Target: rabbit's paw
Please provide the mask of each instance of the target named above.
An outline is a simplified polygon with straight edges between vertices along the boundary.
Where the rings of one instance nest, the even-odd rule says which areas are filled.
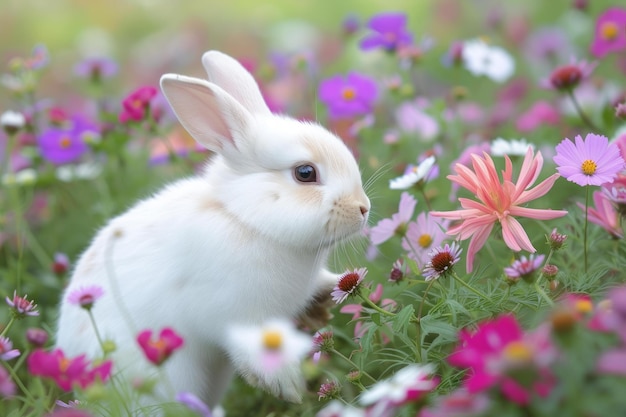
[[[327,291],[317,293],[309,302],[305,309],[297,318],[298,327],[313,330],[317,330],[327,325],[333,316],[330,312],[330,310],[335,304],[332,300],[330,293],[332,289]]]

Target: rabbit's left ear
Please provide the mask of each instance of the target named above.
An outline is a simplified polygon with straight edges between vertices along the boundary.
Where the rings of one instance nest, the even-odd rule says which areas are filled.
[[[173,74],[166,74],[161,77],[160,84],[164,94],[181,124],[201,145],[216,153],[227,155],[237,151],[239,143],[246,140],[245,135],[251,122],[252,116],[247,110],[230,95],[218,86],[201,79]]]
[[[263,98],[258,85],[251,74],[236,60],[228,55],[218,51],[212,50],[203,54],[202,61],[204,67],[208,75],[208,80],[218,85],[228,93],[252,114],[269,114],[271,113]]]

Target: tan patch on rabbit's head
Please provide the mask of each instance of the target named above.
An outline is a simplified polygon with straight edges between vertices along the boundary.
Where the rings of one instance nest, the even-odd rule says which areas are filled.
[[[316,163],[324,163],[328,165],[328,169],[333,171],[341,178],[349,178],[351,174],[349,167],[350,167],[351,160],[346,161],[346,157],[352,158],[349,152],[339,139],[332,138],[331,140],[321,140],[318,138],[310,136],[304,136],[303,141],[304,145],[311,156],[311,162]]]

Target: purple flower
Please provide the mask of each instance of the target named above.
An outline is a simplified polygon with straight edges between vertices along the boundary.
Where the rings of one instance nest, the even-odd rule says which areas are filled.
[[[369,20],[367,25],[373,32],[360,41],[360,48],[363,50],[369,50],[378,48],[382,48],[388,51],[394,51],[400,47],[412,44],[412,34],[408,32],[406,27],[407,23],[407,16],[403,13],[391,12],[377,14]]]
[[[10,398],[14,396],[16,392],[16,387],[10,375],[4,367],[0,366],[0,397],[5,398]]]
[[[74,67],[74,72],[78,77],[87,78],[95,82],[98,82],[104,79],[112,77],[118,73],[118,66],[116,62],[108,58],[100,57],[92,57],[83,60]]]
[[[444,219],[432,218],[427,212],[421,212],[418,216],[415,222],[409,223],[407,232],[405,237],[402,241],[403,248],[408,251],[408,256],[416,261],[420,269],[430,260],[430,253],[433,248],[441,245],[446,236],[444,231],[448,229],[449,221]]]
[[[451,273],[453,265],[455,265],[460,259],[461,249],[455,241],[452,245],[446,244],[442,247],[437,247],[430,252],[430,260],[423,269],[422,273],[426,281],[434,280]]]
[[[75,161],[81,157],[88,149],[87,142],[95,137],[99,136],[99,131],[94,125],[80,116],[75,116],[67,123],[67,127],[51,127],[39,137],[39,146],[42,157],[53,164],[60,165]]]
[[[10,360],[19,356],[20,354],[19,350],[13,349],[13,345],[10,339],[6,337],[0,336],[0,360],[6,361]]]
[[[398,126],[405,132],[417,134],[418,138],[423,141],[431,141],[436,138],[440,131],[439,125],[436,119],[425,112],[425,108],[430,104],[425,100],[419,99],[417,100],[405,102],[400,105],[395,112],[395,116]]]
[[[363,115],[372,112],[374,104],[378,94],[376,83],[373,79],[364,75],[354,72],[350,72],[345,79],[340,74],[322,81],[319,87],[319,98],[328,108],[330,118],[337,119]]]
[[[626,49],[626,9],[618,7],[613,7],[608,9],[597,18],[594,35],[594,39],[590,49],[593,55],[600,58],[610,53],[621,51]]]
[[[396,233],[402,236],[405,234],[407,225],[413,215],[417,201],[407,192],[403,192],[401,196],[398,212],[394,214],[389,218],[383,219],[378,222],[376,226],[372,227],[370,231],[370,239],[374,245],[379,245],[391,238]]]
[[[510,266],[505,268],[504,271],[507,276],[512,279],[531,279],[533,276],[535,271],[539,269],[545,258],[543,254],[536,256],[532,254],[527,258],[521,255],[520,259],[514,261]]]
[[[606,137],[590,133],[586,135],[585,140],[578,134],[575,138],[575,143],[566,138],[555,147],[557,155],[552,158],[557,165],[558,173],[568,180],[581,186],[590,185],[601,185],[605,183],[612,183],[619,172],[624,168],[625,163],[616,144],[609,144]]]
[[[333,301],[339,304],[346,300],[351,295],[355,294],[359,289],[361,283],[368,272],[366,268],[359,268],[352,271],[348,271],[343,274],[331,294]]]
[[[6,301],[8,305],[12,308],[14,314],[19,317],[30,316],[38,316],[40,312],[36,311],[37,305],[32,301],[27,300],[27,294],[23,297],[17,296],[16,291],[14,291],[13,300],[6,296]]]
[[[208,406],[195,395],[191,393],[187,392],[183,392],[176,395],[176,400],[184,405],[189,409],[197,414],[202,417],[212,417],[212,413]]]
[[[101,286],[95,285],[86,286],[80,287],[72,291],[67,298],[67,301],[72,304],[77,305],[87,310],[90,310],[98,299],[104,295],[104,291]]]

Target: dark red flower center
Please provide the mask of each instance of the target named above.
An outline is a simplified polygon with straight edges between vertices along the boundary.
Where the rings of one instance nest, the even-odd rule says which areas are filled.
[[[447,251],[442,252],[438,253],[431,258],[431,263],[434,270],[439,273],[442,273],[448,270],[448,268],[452,266],[454,262],[454,259],[451,253]]]
[[[560,67],[553,71],[550,77],[550,81],[553,86],[557,89],[570,89],[576,86],[583,79],[583,74],[581,70],[578,66],[574,65],[568,65]]]
[[[343,276],[340,280],[338,284],[338,288],[342,291],[346,292],[350,292],[354,290],[354,289],[358,284],[359,279],[360,275],[354,272],[350,272]]]

